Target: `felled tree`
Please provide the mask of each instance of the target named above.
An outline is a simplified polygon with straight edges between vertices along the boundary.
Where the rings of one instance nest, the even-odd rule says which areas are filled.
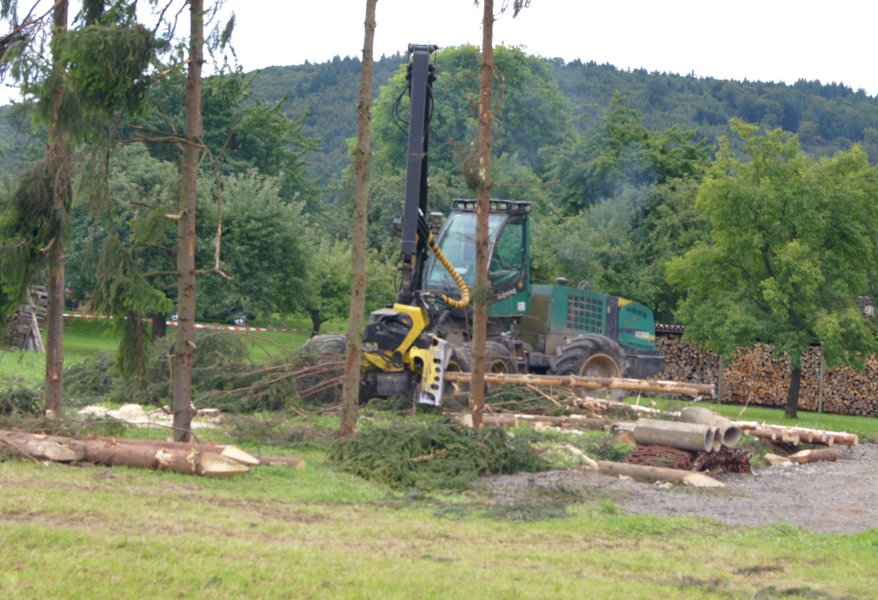
[[[732,128],[740,139],[741,155],[727,138],[722,141],[716,162],[699,189],[696,205],[710,220],[711,236],[669,264],[669,280],[686,294],[676,314],[687,327],[686,336],[728,357],[738,348],[761,342],[771,344],[778,355],[787,355],[792,367],[785,414],[796,417],[801,375],[801,358],[811,343],[820,343],[828,366],[861,364],[867,354],[878,351],[875,328],[857,307],[857,296],[867,290],[878,252],[878,174],[859,147],[818,161],[802,154],[796,137],[778,130],[761,133],[755,126],[733,121]]]

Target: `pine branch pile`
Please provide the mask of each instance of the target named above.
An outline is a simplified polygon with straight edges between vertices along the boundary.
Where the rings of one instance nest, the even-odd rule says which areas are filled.
[[[208,332],[197,336],[198,347],[193,366],[193,381],[194,401],[197,407],[218,408],[224,412],[245,413],[265,410],[272,411],[287,408],[298,402],[298,374],[302,367],[300,359],[294,354],[282,355],[262,364],[253,363],[249,357],[249,350],[239,337],[221,332]],[[160,406],[170,401],[169,346],[162,341],[149,348],[142,375],[123,376],[116,357],[112,354],[102,354],[87,362],[68,368],[65,373],[65,386],[70,407],[108,399],[115,402]]]
[[[3,390],[0,394],[0,415],[9,416],[35,415],[41,412],[43,405],[43,399],[40,391],[26,386],[21,382],[13,379],[11,381],[4,380]]]
[[[394,489],[415,488],[421,490],[461,490],[470,488],[479,476],[547,470],[548,465],[530,446],[527,441],[513,438],[501,428],[487,428],[480,432],[448,421],[434,421],[426,423],[401,423],[362,429],[352,436],[336,441],[330,452],[330,460],[344,470],[364,478],[385,484]]]

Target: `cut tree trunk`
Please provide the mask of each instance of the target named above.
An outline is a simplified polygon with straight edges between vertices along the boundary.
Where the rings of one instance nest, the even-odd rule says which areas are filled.
[[[693,396],[714,396],[714,386],[709,384],[700,384],[632,379],[592,377],[569,375],[550,375],[495,373],[485,373],[484,378],[485,383],[498,384],[538,385],[560,387],[573,387],[594,390],[608,388],[644,392],[644,391]],[[470,380],[470,373],[447,371],[443,376],[448,382],[466,382]]]
[[[800,364],[795,365],[797,366],[791,368],[791,375],[787,398],[787,402],[785,410],[785,416],[793,419],[797,418],[797,411],[801,380],[801,376],[802,372]]]
[[[812,449],[800,451],[788,457],[790,461],[798,463],[808,463],[822,461],[835,462],[838,458],[838,451],[833,448],[823,448],[819,449]]]
[[[483,418],[483,424],[494,426],[508,426],[513,427],[522,423],[539,424],[590,430],[608,430],[612,423],[610,419],[587,417],[578,415],[560,416],[551,416],[514,413],[484,413]],[[448,415],[465,425],[472,426],[471,413],[449,413]]]
[[[173,396],[172,400],[174,440],[186,443],[191,438],[192,402],[192,373],[195,343],[196,277],[195,250],[196,230],[197,183],[202,132],[201,95],[201,78],[203,61],[203,0],[190,0],[190,29],[189,54],[185,101],[184,140],[182,146],[181,178],[179,204],[177,265],[178,277],[178,325],[174,349]]]
[[[750,421],[733,421],[732,424],[740,428],[744,434],[761,439],[766,439],[792,445],[797,445],[802,442],[821,445],[831,446],[835,444],[850,446],[856,446],[860,441],[856,434],[845,432],[838,432],[797,427],[788,427],[777,425],[768,425]]]
[[[702,473],[674,469],[605,461],[598,461],[599,471],[604,474],[627,476],[639,481],[655,481],[678,482],[697,487],[724,487],[724,484],[709,476]]]
[[[63,462],[81,461],[110,466],[123,466],[164,470],[180,473],[210,476],[228,476],[248,472],[248,466],[238,461],[244,459],[240,450],[224,455],[225,450],[214,447],[203,449],[205,445],[183,445],[145,440],[116,440],[111,438],[91,439],[79,439],[11,431],[0,431],[0,445],[38,459],[56,460]],[[248,455],[247,462],[257,461],[253,456]]]
[[[488,275],[489,255],[489,216],[492,181],[491,165],[493,113],[492,108],[493,80],[494,72],[493,27],[494,21],[493,0],[483,0],[482,39],[481,65],[479,71],[480,83],[478,145],[476,175],[473,179],[477,187],[478,197],[476,208],[475,290],[473,296],[473,324],[471,348],[473,363],[470,378],[470,391],[469,400],[473,426],[477,430],[481,430],[485,405],[485,383],[486,367],[485,363],[488,317],[488,307],[491,291]]]
[[[357,424],[361,375],[361,350],[366,297],[366,256],[369,198],[370,136],[370,119],[372,100],[373,56],[374,37],[376,25],[376,0],[367,0],[364,33],[363,59],[361,65],[360,87],[357,106],[358,118],[358,135],[354,158],[354,209],[351,244],[352,277],[346,340],[346,361],[343,379],[341,415],[338,436],[345,437],[355,433]]]

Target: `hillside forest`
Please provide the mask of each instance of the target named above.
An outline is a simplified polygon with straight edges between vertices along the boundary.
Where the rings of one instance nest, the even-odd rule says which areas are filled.
[[[758,174],[736,193],[762,200],[734,223],[731,234],[718,197],[735,198],[723,185],[760,160],[770,169],[795,162],[798,174],[814,172],[813,185],[856,187],[836,205],[861,224],[876,194],[874,164],[878,161],[878,99],[841,85],[802,80],[793,85],[699,78],[532,56],[518,48],[498,47],[495,54],[494,196],[534,202],[533,281],[547,283],[559,277],[651,306],[659,323],[705,319],[685,296],[715,301],[690,275],[699,271],[683,257],[692,250],[708,247],[713,231],[733,238],[759,222],[758,212],[781,194],[786,181],[778,178],[766,192]],[[198,279],[198,319],[222,320],[239,313],[261,320],[296,314],[309,317],[316,332],[330,318],[345,317],[348,305],[352,187],[349,149],[356,134],[355,105],[361,61],[337,57],[328,63],[268,68],[251,74],[232,69],[203,81],[204,146],[210,150],[200,169],[197,263],[205,271]],[[112,124],[118,134],[110,145],[86,144],[74,159],[75,181],[66,255],[68,296],[94,309],[113,294],[132,293],[148,300],[151,313],[173,313],[178,150],[152,132],[183,129],[185,78],[172,76],[149,83],[145,107]],[[401,213],[406,132],[405,55],[392,55],[375,61],[368,265],[368,310],[393,301],[398,247],[392,220]],[[478,47],[444,47],[437,53],[429,167],[430,210],[447,212],[453,198],[473,197],[468,169],[477,133]],[[47,131],[26,102],[2,108],[2,174],[5,194],[45,148]],[[113,289],[107,289],[105,270],[123,249],[130,262]],[[875,278],[853,278],[857,294],[874,294]],[[832,287],[819,273],[793,273],[788,278],[797,286],[800,277]],[[758,307],[776,319],[788,301],[775,294],[778,306]],[[805,221],[789,234],[797,240],[816,228]],[[759,239],[765,244],[787,233],[766,229]],[[765,219],[789,220],[789,206]],[[839,233],[823,229],[819,235],[831,238]]]

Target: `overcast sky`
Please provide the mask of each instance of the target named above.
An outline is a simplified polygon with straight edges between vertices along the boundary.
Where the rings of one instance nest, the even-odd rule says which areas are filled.
[[[840,83],[878,95],[877,35],[878,4],[869,0],[602,0],[535,0],[515,20],[509,12],[495,22],[495,43],[523,46],[529,53],[551,58],[609,63],[617,67],[730,79],[794,83],[800,78]],[[336,56],[361,56],[365,0],[321,0],[304,2],[293,0],[228,0],[237,17],[235,43],[240,61],[246,70],[267,66],[322,62]],[[378,0],[375,57],[405,51],[408,43],[435,43],[439,47],[481,42],[481,9],[471,0]]]
[[[878,72],[875,29],[878,24],[878,4],[869,0],[602,0],[536,0],[515,19],[507,12],[495,24],[495,43],[520,46],[530,53],[544,57],[609,63],[623,69],[636,69],[726,79],[793,83],[799,79],[839,82],[872,95],[878,94]],[[361,56],[366,0],[226,0],[226,14],[234,10],[237,20],[233,41],[240,64],[247,71],[271,65],[291,65],[329,60],[334,56]],[[409,43],[433,43],[442,47],[481,42],[481,9],[471,0],[378,0],[375,57],[405,51]]]

